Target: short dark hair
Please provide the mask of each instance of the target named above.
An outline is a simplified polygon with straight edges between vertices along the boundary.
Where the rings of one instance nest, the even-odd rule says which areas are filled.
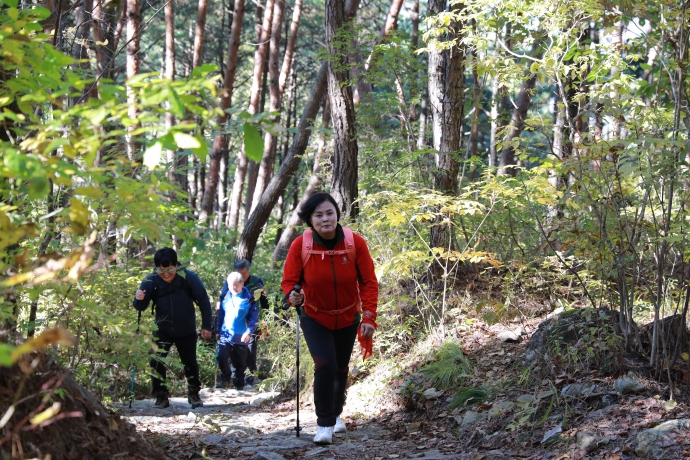
[[[244,258],[243,258],[236,260],[234,264],[234,270],[237,271],[245,269],[250,269],[251,265],[250,261]]]
[[[328,201],[334,205],[336,212],[338,222],[340,219],[341,214],[337,203],[333,197],[329,194],[324,192],[320,192],[313,195],[302,205],[298,213],[298,217],[310,227],[313,227],[310,221],[311,216],[319,205],[326,201]]]
[[[177,254],[175,250],[171,248],[165,247],[157,250],[154,256],[154,263],[156,267],[164,267],[177,266],[178,262]]]

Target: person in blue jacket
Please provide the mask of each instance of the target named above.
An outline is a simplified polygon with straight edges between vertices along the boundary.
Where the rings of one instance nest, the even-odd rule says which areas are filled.
[[[247,366],[248,344],[257,327],[258,319],[258,309],[253,295],[244,285],[244,278],[240,272],[231,272],[227,279],[229,289],[218,312],[217,323],[220,327],[220,332],[215,336],[219,342],[218,360],[222,375],[218,388],[225,388],[231,380],[232,375],[230,366],[228,362],[228,354],[235,370],[235,378],[233,382],[237,390],[243,390],[245,383],[245,373]]]
[[[157,397],[155,406],[159,408],[169,407],[169,393],[166,384],[166,368],[161,359],[167,355],[172,345],[176,345],[188,384],[188,401],[193,409],[204,405],[199,396],[201,384],[196,353],[197,331],[194,302],[198,304],[202,317],[201,334],[202,340],[208,340],[211,336],[212,311],[207,291],[197,274],[180,266],[176,251],[171,248],[161,248],[154,255],[155,272],[144,279],[135,294],[134,307],[139,311],[144,311],[153,300],[157,329],[154,333],[154,341],[157,347],[150,363],[153,372],[152,385],[152,394]]]

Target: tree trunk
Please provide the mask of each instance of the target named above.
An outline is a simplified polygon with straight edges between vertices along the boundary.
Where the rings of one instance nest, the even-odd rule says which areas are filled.
[[[507,96],[505,88],[501,88],[499,85],[498,77],[495,77],[492,84],[492,97],[491,120],[489,162],[489,167],[496,167],[498,162],[497,142],[498,144],[497,136],[507,124],[507,113],[509,109],[509,100]],[[505,26],[503,41],[505,48],[510,49],[511,45],[511,24],[509,21]],[[496,48],[498,48],[498,40],[501,40],[500,34],[497,29],[496,38]]]
[[[347,83],[349,79],[347,52],[335,44],[336,34],[340,29],[349,23],[343,3],[337,0],[326,0],[326,42],[328,51],[331,56],[337,56],[336,62],[328,62],[328,88],[334,132],[334,150],[333,173],[331,185],[331,194],[336,201],[341,210],[341,215],[355,218],[358,212],[358,207],[356,203],[358,182],[358,149],[355,126],[355,113],[351,87]]]
[[[523,82],[521,86],[517,97],[516,106],[513,110],[510,123],[510,131],[503,145],[498,171],[498,175],[503,175],[508,174],[515,176],[517,172],[516,165],[515,150],[512,143],[513,139],[517,138],[522,134],[525,125],[524,121],[531,104],[531,94],[535,87],[537,78],[537,74],[535,73],[530,75],[528,79]],[[531,54],[540,59],[543,53],[538,51],[541,45],[540,40],[536,40],[533,45]]]
[[[240,38],[245,4],[245,0],[235,0],[234,11],[228,46],[228,55],[224,77],[224,91],[220,101],[220,107],[223,112],[218,118],[218,125],[222,127],[227,123],[228,117],[226,110],[231,107]],[[200,208],[199,221],[204,222],[213,212],[213,204],[217,191],[219,179],[221,158],[228,145],[228,138],[226,134],[219,133],[215,135],[209,158],[209,177],[206,182]],[[246,168],[246,156],[242,155],[245,161],[244,168]],[[240,157],[238,157],[238,168],[240,168]]]
[[[127,54],[126,67],[128,79],[133,77],[139,73],[140,65],[140,59],[139,55],[140,45],[140,39],[139,30],[141,23],[140,0],[126,0],[127,16],[127,43],[126,48]],[[127,145],[127,156],[131,161],[137,156],[141,145],[134,139],[133,132],[138,128],[138,124],[132,124],[128,129],[128,133],[126,141]],[[130,120],[135,120],[138,116],[138,111],[136,105],[137,99],[137,95],[134,89],[128,86],[127,89],[128,111],[128,116]]]
[[[419,0],[413,0],[413,6],[411,16],[412,28],[412,32],[411,43],[414,50],[418,47],[419,33]]]
[[[111,75],[113,52],[112,50],[116,48],[113,28],[114,24],[108,22],[105,18],[113,15],[113,7],[109,8],[108,14],[104,16],[103,1],[97,0],[93,6],[92,15],[92,30],[94,41],[94,47],[96,55],[96,75],[104,79],[109,79]],[[121,9],[126,10],[127,3],[123,0]],[[123,21],[118,21],[118,25]]]
[[[309,98],[303,110],[298,128],[289,151],[277,173],[273,176],[255,209],[252,213],[243,230],[238,247],[236,258],[245,258],[251,260],[262,228],[267,221],[274,206],[297,170],[308,145],[312,130],[313,122],[325,96],[327,84],[328,64],[323,62]]]
[[[312,175],[300,201],[293,211],[285,229],[282,233],[274,251],[271,259],[273,263],[285,260],[291,244],[298,235],[297,227],[303,224],[297,213],[306,201],[314,194],[321,190],[323,183],[323,179],[320,174],[321,168],[321,161],[325,153],[327,142],[327,137],[326,132],[322,131],[316,151],[312,171]],[[324,103],[322,126],[323,130],[328,129],[330,122],[330,106],[327,100],[325,105]]]
[[[270,89],[270,111],[279,115],[271,117],[271,122],[276,124],[280,122],[280,115],[282,100],[282,94],[280,90],[280,82],[282,75],[278,68],[280,55],[281,28],[285,4],[285,0],[276,0],[274,8],[274,16],[272,26],[269,61]],[[253,197],[251,210],[253,211],[260,199],[273,173],[277,143],[277,136],[267,130],[264,137],[264,153],[260,164]],[[288,59],[288,54],[293,54],[286,49],[284,62]],[[285,73],[289,72],[289,64]]]
[[[465,50],[453,45],[449,50],[432,49],[429,53],[429,104],[432,121],[436,172],[434,184],[437,191],[452,195],[457,193],[459,164],[457,159],[461,146],[463,128],[464,96],[464,57]],[[451,234],[449,225],[433,225],[431,232],[431,247],[447,250],[451,247]],[[445,11],[446,0],[429,0],[429,14],[436,14]],[[451,30],[455,31],[450,38],[460,41],[462,24],[451,24]]]
[[[198,7],[193,53],[192,64],[192,69],[196,68],[202,63],[203,57],[203,51],[205,35],[205,31],[207,14],[208,0],[199,0]]]
[[[252,85],[250,91],[250,100],[248,111],[252,116],[258,112],[264,64],[269,46],[268,42],[270,37],[274,0],[266,0],[263,18],[262,33],[255,52],[254,59],[254,64]],[[236,230],[238,225],[240,209],[242,201],[242,196],[247,170],[248,160],[242,146],[239,150],[232,191],[230,199],[229,226],[230,230]]]
[[[302,0],[295,0],[289,35],[283,60],[279,78],[279,93],[281,101],[282,100],[292,64],[295,46],[298,37],[298,33],[302,10]]]
[[[176,57],[175,42],[175,19],[174,0],[170,0],[164,5],[165,25],[165,78],[174,81],[176,73],[175,64]],[[181,186],[177,181],[179,174],[177,174],[179,159],[176,150],[167,150],[167,156],[169,167],[167,172],[168,180],[172,183],[176,183]],[[170,104],[168,102],[165,117],[165,123],[167,130],[171,129],[175,122],[174,116],[172,112]]]

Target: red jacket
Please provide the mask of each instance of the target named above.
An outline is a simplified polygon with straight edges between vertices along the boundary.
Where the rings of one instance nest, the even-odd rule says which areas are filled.
[[[306,314],[327,328],[334,330],[352,325],[360,307],[361,299],[362,321],[376,326],[378,295],[378,282],[375,274],[374,265],[365,240],[361,236],[353,234],[356,251],[356,264],[351,263],[347,255],[325,255],[324,257],[312,255],[307,262],[302,280],[302,288],[305,294],[304,309]],[[281,286],[285,296],[289,294],[296,284],[300,283],[300,276],[303,269],[302,262],[302,236],[298,236],[291,246],[286,260]],[[340,241],[333,250],[346,250],[345,241]],[[314,241],[314,250],[328,250]],[[357,268],[358,268],[363,284],[358,281]],[[340,313],[333,314],[334,310]]]

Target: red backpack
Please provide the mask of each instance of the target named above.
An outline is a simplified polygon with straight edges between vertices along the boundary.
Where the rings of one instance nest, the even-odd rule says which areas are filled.
[[[342,227],[344,233],[346,249],[344,250],[313,250],[313,230],[310,228],[303,232],[302,249],[301,255],[302,261],[302,266],[305,267],[312,254],[320,254],[322,259],[327,255],[341,255],[350,253],[353,261],[356,265],[356,251],[353,234],[352,230],[346,227]]]

